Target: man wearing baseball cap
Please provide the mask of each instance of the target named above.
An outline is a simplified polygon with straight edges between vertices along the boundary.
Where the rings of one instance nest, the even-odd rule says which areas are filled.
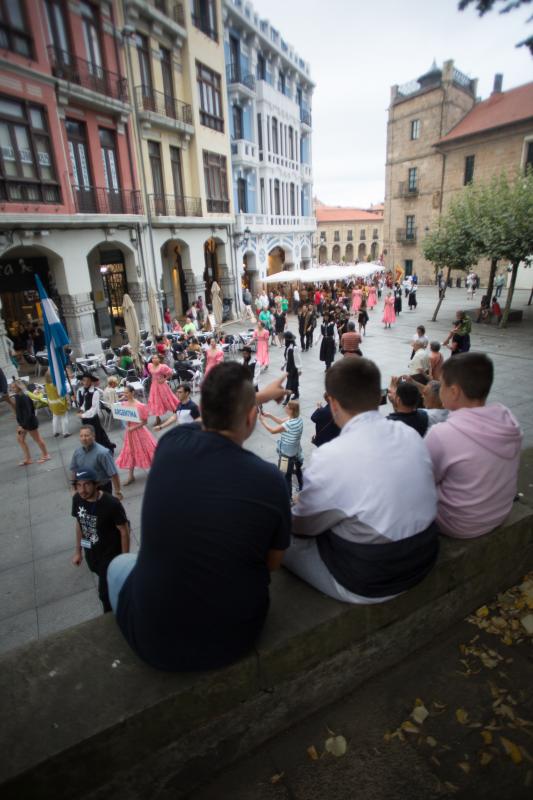
[[[104,613],[112,610],[108,595],[107,572],[108,566],[115,556],[129,552],[130,541],[129,532],[129,525],[124,508],[119,500],[106,492],[101,491],[95,470],[85,469],[75,472],[73,483],[76,492],[73,497],[72,506],[72,515],[76,520],[76,550],[71,562],[75,566],[80,566],[84,555],[89,569],[98,576],[98,593],[103,606]]]

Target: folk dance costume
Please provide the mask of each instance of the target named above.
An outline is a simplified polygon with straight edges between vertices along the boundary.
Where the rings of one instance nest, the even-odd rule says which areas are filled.
[[[287,396],[283,404],[286,406],[290,399],[299,399],[299,377],[302,367],[301,356],[296,344],[294,336],[286,334],[286,344],[284,356],[285,362],[283,369],[287,372],[286,390],[290,392]]]
[[[336,349],[335,344],[335,323],[331,321],[321,323],[321,328],[322,342],[321,342],[319,358],[326,364],[326,369],[328,369],[334,361]]]
[[[95,441],[109,450],[112,455],[116,447],[110,440],[100,421],[99,415],[101,398],[102,394],[101,390],[93,384],[89,387],[83,387],[78,390],[77,395],[77,400],[80,411],[82,413],[81,422],[83,426],[87,424],[93,427],[95,434]]]
[[[160,364],[156,369],[152,363],[148,363],[148,368],[151,378],[151,385],[148,403],[148,414],[159,417],[167,412],[175,412],[179,402],[177,397],[172,391],[166,380],[174,373],[166,364]]]
[[[268,344],[270,336],[269,331],[265,329],[259,330],[256,329],[253,334],[253,338],[256,342],[256,359],[262,369],[269,366],[269,348]]]
[[[136,467],[147,470],[149,469],[152,463],[155,451],[158,442],[146,427],[136,427],[139,423],[130,420],[127,424],[123,447],[121,452],[116,460],[116,464],[119,468],[132,470]],[[148,418],[148,408],[146,404],[135,401],[133,406],[128,403],[121,404],[127,407],[136,407],[140,420],[146,422]]]
[[[372,285],[369,289],[367,304],[368,308],[372,309],[376,306],[377,302],[376,291],[376,287]]]
[[[204,378],[217,365],[224,361],[224,354],[222,350],[218,348],[213,350],[210,346],[206,353],[206,363],[205,367]]]
[[[384,311],[382,321],[385,325],[390,327],[391,324],[396,322],[395,305],[395,300],[393,296],[388,296],[390,297],[386,297],[384,305]]]
[[[361,289],[354,289],[352,292],[352,301],[351,308],[352,314],[358,314],[361,304],[363,295]]]

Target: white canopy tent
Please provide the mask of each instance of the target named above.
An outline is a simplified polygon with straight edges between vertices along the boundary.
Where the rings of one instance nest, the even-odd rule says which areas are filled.
[[[367,278],[376,273],[386,271],[383,265],[373,262],[363,262],[356,265],[348,266],[332,265],[334,266],[324,266],[302,270],[284,271],[272,274],[264,279],[264,283],[268,284],[288,282],[294,282],[315,283],[334,280],[349,280],[355,278]]]

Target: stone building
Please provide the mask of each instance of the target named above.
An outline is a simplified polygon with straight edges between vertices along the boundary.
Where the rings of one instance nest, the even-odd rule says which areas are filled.
[[[315,251],[315,259],[319,264],[330,263],[353,263],[357,261],[376,260],[381,256],[383,249],[383,213],[379,206],[375,211],[356,208],[329,206],[317,203],[315,209],[317,224],[314,247]]]
[[[384,218],[384,245],[386,266],[401,265],[407,274],[417,273],[422,282],[434,281],[434,267],[422,257],[420,246],[422,238],[434,227],[453,196],[471,181],[485,181],[505,168],[510,174],[532,161],[533,117],[533,83],[502,92],[501,76],[496,76],[493,94],[484,102],[476,98],[477,81],[470,79],[454,67],[453,61],[446,61],[441,69],[434,65],[429,72],[409,84],[392,87],[387,136],[386,191]],[[486,279],[489,264],[480,262],[476,270]]]
[[[259,16],[250,3],[243,0],[223,0],[226,70],[229,101],[235,223],[233,240],[235,259],[241,270],[242,284],[255,292],[255,284],[266,276],[282,269],[310,266],[312,239],[315,223],[312,211],[312,127],[311,108],[314,85],[310,77],[309,65],[302,60],[278,30]]]
[[[123,322],[122,297],[128,291],[135,304],[142,327],[150,325],[148,294],[151,290],[159,309],[167,305],[179,316],[198,295],[209,297],[210,284],[216,277],[226,297],[234,298],[236,269],[229,243],[233,211],[230,184],[230,152],[220,0],[193,0],[185,4],[171,0],[68,0],[12,0],[1,5],[0,44],[0,364],[7,365],[4,331],[18,322],[39,320],[34,274],[38,273],[58,306],[77,354],[101,350],[101,339],[117,334]]]

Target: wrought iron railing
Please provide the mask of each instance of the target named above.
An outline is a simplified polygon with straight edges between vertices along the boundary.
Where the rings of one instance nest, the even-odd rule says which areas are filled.
[[[80,213],[119,214],[142,214],[143,210],[141,196],[141,192],[137,190],[111,189],[104,187],[87,187],[73,186],[76,211]]]
[[[165,93],[153,90],[152,88],[145,85],[135,86],[135,95],[137,107],[142,110],[146,111],[150,111],[173,119],[191,125],[193,120],[192,113],[192,106]]]
[[[419,188],[418,183],[410,183],[407,181],[399,182],[399,193],[400,197],[416,197],[419,193]]]
[[[312,121],[311,112],[305,109],[301,108],[300,109],[300,121],[304,124],[308,125],[310,128]]]
[[[198,197],[189,197],[155,193],[148,195],[151,213],[156,216],[175,216],[179,217],[202,216],[201,199]]]
[[[402,243],[407,244],[416,243],[417,239],[417,228],[398,228],[396,231],[396,241]]]
[[[208,198],[206,202],[207,204],[207,211],[211,213],[229,213],[229,200],[214,199]]]
[[[216,42],[218,41],[218,34],[217,30],[213,28],[209,25],[208,21],[199,16],[195,14],[191,14],[191,18],[193,25],[203,32],[203,33]]]
[[[254,92],[256,88],[256,79],[254,75],[250,74],[243,74],[239,64],[235,63],[230,63],[226,69],[226,76],[228,84],[240,84],[248,88]]]
[[[102,67],[50,44],[47,49],[54,76],[85,88],[124,102],[128,101],[127,79]]]

